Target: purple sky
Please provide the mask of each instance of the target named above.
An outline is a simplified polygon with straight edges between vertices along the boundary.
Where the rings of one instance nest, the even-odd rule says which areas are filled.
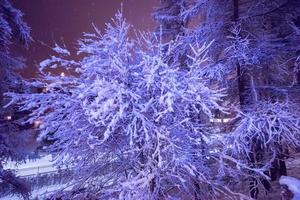
[[[76,40],[82,36],[82,32],[88,32],[92,31],[92,22],[103,31],[106,22],[110,22],[115,13],[120,7],[122,1],[123,4],[125,15],[129,23],[133,24],[136,29],[149,30],[153,29],[156,26],[151,17],[151,12],[153,11],[153,7],[158,5],[159,0],[12,0],[15,7],[21,10],[25,14],[24,19],[32,29],[32,36],[35,41],[27,50],[21,50],[18,48],[15,53],[26,58],[28,67],[23,74],[26,77],[34,77],[38,63],[44,59],[48,58],[52,51],[49,47],[41,44],[44,43],[49,46],[53,46],[54,42],[60,44],[64,43],[69,48],[74,49],[76,46]]]

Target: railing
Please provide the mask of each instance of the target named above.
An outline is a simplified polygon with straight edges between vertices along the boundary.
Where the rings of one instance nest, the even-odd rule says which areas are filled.
[[[40,175],[46,174],[50,174],[54,173],[58,171],[58,169],[54,168],[53,169],[53,165],[45,165],[43,166],[33,167],[23,168],[17,171],[17,174],[20,174],[20,177],[28,177]],[[33,172],[31,173],[25,173],[27,172]]]

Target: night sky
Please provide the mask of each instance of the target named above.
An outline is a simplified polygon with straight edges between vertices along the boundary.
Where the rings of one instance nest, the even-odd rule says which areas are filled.
[[[93,22],[100,30],[104,30],[105,23],[109,22],[116,12],[121,6],[122,1],[126,18],[136,29],[145,30],[150,30],[154,28],[155,24],[152,19],[151,15],[153,8],[158,5],[159,0],[76,0],[13,0],[13,5],[24,13],[24,19],[31,28],[34,41],[28,49],[14,48],[13,53],[23,57],[26,59],[27,69],[21,74],[26,78],[30,78],[36,76],[38,64],[44,59],[48,58],[52,52],[49,47],[53,46],[55,42],[59,44],[65,44],[68,49],[75,50],[76,46],[76,41],[81,37],[83,32],[90,32],[93,30],[92,25]]]

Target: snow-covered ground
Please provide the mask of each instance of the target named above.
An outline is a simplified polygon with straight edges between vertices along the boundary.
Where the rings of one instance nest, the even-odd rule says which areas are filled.
[[[58,185],[45,186],[38,189],[33,190],[31,195],[31,199],[44,199],[42,198],[48,195],[52,192],[59,189],[67,187],[67,184],[56,184]],[[22,198],[14,195],[15,196],[8,196],[0,198],[0,200],[23,200]]]
[[[38,174],[51,173],[53,173],[58,170],[57,169],[53,164],[53,160],[51,155],[46,155],[48,156],[45,156],[35,160],[27,160],[25,163],[21,164],[17,164],[14,162],[9,162],[3,167],[6,169],[11,169],[15,170],[17,175],[23,177],[30,176],[34,176]]]
[[[296,178],[288,176],[282,176],[279,181],[279,182],[281,185],[285,185],[289,187],[287,188],[292,192],[294,196],[292,200],[300,200],[300,180],[299,180]]]
[[[18,176],[26,178],[27,177],[33,177],[39,175],[51,173],[56,173],[57,169],[53,164],[53,160],[51,155],[47,155],[45,156],[35,160],[27,160],[25,163],[21,164],[16,164],[16,162],[9,162],[3,167],[6,169],[11,169],[15,170],[15,171]],[[31,198],[33,199],[36,198],[41,198],[55,190],[63,188],[67,186],[66,184],[55,184],[57,185],[44,186],[33,190]],[[17,196],[8,196],[0,198],[0,200],[19,200],[23,199]]]

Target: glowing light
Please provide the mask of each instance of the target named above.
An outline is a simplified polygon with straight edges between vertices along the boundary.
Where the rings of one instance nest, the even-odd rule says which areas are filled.
[[[12,116],[8,115],[10,116],[6,116],[6,120],[8,120],[8,121],[12,119]]]
[[[231,118],[212,118],[211,117],[210,122],[217,123],[227,123],[231,121]]]
[[[211,117],[210,122],[221,123],[222,121],[222,119],[216,118],[212,118]]]
[[[65,77],[65,73],[63,72],[61,72],[60,76],[63,77]]]
[[[38,128],[42,123],[42,121],[40,120],[36,120],[36,122],[35,120],[33,124],[34,128]]]
[[[50,88],[46,87],[44,89],[43,87],[43,92],[48,92],[50,90],[48,89]]]
[[[229,118],[224,118],[223,121],[223,123],[227,123],[230,122],[231,119]]]

